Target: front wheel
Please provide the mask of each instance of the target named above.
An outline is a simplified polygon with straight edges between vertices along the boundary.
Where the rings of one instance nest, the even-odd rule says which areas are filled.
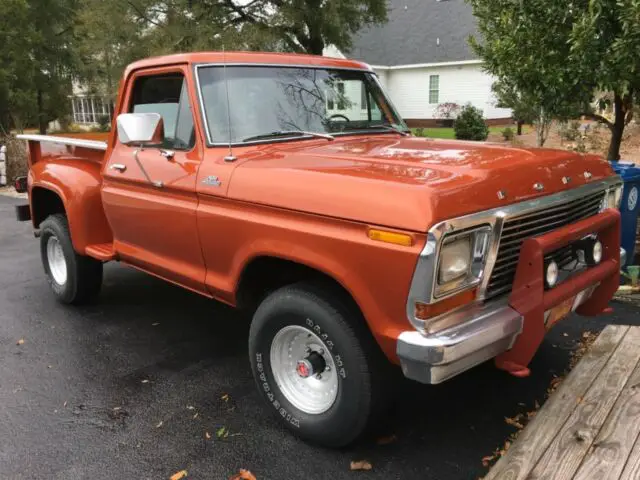
[[[102,282],[103,267],[102,262],[89,257],[77,254],[73,247],[67,220],[63,214],[56,214],[48,217],[41,224],[40,247],[42,260],[46,276],[53,292],[58,300],[63,303],[76,304],[85,302],[96,296],[100,290]]]
[[[373,365],[381,356],[368,331],[359,327],[358,312],[339,301],[339,297],[312,285],[301,284],[282,288],[267,297],[255,313],[250,332],[249,347],[252,370],[260,392],[270,409],[283,425],[302,438],[325,446],[336,447],[351,443],[364,431],[373,412],[377,410],[380,377]]]

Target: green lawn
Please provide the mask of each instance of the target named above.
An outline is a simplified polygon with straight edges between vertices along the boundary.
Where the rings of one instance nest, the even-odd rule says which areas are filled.
[[[455,139],[455,133],[453,128],[423,128],[423,136],[430,138],[451,139]],[[507,126],[493,126],[489,127],[490,133],[499,133],[503,131]],[[413,135],[417,135],[417,128],[412,128]],[[526,125],[524,128],[524,133],[527,133],[529,129]],[[515,125],[510,126],[515,133],[516,129]]]

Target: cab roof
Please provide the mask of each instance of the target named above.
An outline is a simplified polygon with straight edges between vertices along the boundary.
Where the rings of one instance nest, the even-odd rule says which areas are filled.
[[[272,65],[288,65],[354,69],[371,71],[371,67],[365,63],[352,60],[314,55],[285,53],[263,52],[243,52],[229,51],[225,52],[212,51],[208,52],[183,53],[164,56],[150,57],[134,62],[127,67],[126,76],[136,70],[144,68],[182,64],[241,64]]]

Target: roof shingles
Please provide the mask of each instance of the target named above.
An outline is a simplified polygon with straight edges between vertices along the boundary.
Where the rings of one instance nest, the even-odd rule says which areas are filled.
[[[477,35],[476,24],[471,7],[462,0],[389,0],[388,23],[365,28],[354,37],[352,50],[348,53],[348,57],[365,61],[369,64],[379,66],[393,66],[473,60],[478,58],[469,45],[467,40],[470,35]]]

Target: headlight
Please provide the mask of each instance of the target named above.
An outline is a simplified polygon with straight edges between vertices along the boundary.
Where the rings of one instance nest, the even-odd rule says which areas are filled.
[[[444,244],[441,250],[440,268],[438,274],[438,283],[442,285],[465,276],[469,273],[471,258],[471,237],[468,235]]]
[[[617,209],[621,208],[620,207],[622,196],[623,188],[622,184],[609,189],[606,194],[601,204],[601,211],[610,208]]]
[[[491,231],[490,227],[484,226],[474,230],[457,234],[450,234],[444,238],[440,252],[435,293],[435,297],[470,287],[477,284],[483,276],[488,250]]]

